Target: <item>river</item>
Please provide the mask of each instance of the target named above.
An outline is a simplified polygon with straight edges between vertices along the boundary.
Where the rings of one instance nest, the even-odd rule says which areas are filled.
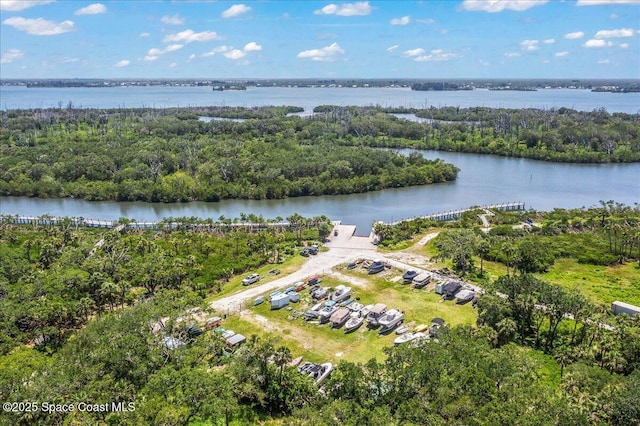
[[[640,202],[640,164],[604,164],[594,165],[549,163],[532,160],[447,152],[421,151],[429,159],[440,158],[459,167],[461,171],[456,182],[416,187],[391,189],[369,193],[338,196],[304,197],[281,200],[229,200],[216,203],[197,202],[177,204],[167,204],[132,202],[93,202],[71,199],[38,199],[22,197],[0,197],[0,214],[71,216],[109,220],[125,217],[143,221],[154,221],[169,217],[234,218],[243,213],[261,215],[265,218],[287,217],[296,212],[307,217],[324,215],[347,224],[356,224],[358,235],[367,235],[375,220],[391,221],[426,214],[494,203],[524,201],[529,209],[548,210],[558,207],[567,208],[597,205],[600,200],[613,200],[630,205]],[[599,93],[574,89],[546,89],[533,92],[480,90],[453,92],[420,92],[397,88],[250,88],[245,91],[214,92],[205,87],[141,87],[38,89],[0,85],[0,97],[3,109],[64,106],[70,102],[76,107],[95,108],[121,107],[234,106],[294,105],[304,107],[310,113],[315,105],[374,105],[416,107],[449,105],[464,107],[476,106],[522,108],[553,108],[566,107],[582,110],[604,108],[610,112],[637,113],[640,105],[640,93],[627,94]]]
[[[517,108],[557,108],[564,107],[586,111],[603,108],[610,112],[638,113],[640,109],[640,93],[623,93],[593,92],[582,89],[543,89],[535,91],[491,91],[484,89],[468,91],[413,91],[407,88],[342,88],[250,87],[243,91],[212,91],[209,87],[131,86],[96,88],[27,88],[23,86],[0,86],[1,109],[66,107],[69,103],[78,108],[113,108],[126,107],[130,108],[149,107],[157,108],[199,106],[229,106],[252,107],[270,105],[286,105],[303,107],[308,114],[318,105],[341,105],[407,107],[419,108],[448,106],[471,107],[475,106]]]
[[[94,219],[114,220],[123,217],[144,221],[156,221],[168,217],[196,217],[217,219],[222,215],[228,218],[238,218],[241,213],[261,215],[265,218],[287,217],[296,212],[306,217],[324,215],[347,224],[355,224],[359,235],[367,235],[373,222],[379,220],[388,221],[477,205],[516,201],[524,201],[528,209],[547,210],[557,207],[568,208],[598,205],[600,200],[613,200],[629,205],[640,202],[640,164],[564,164],[472,154],[429,151],[421,151],[427,159],[441,158],[458,166],[461,170],[455,182],[414,187],[391,189],[361,194],[292,198],[281,200],[227,200],[217,203],[196,202],[176,204],[129,202],[92,202],[74,199],[43,199],[20,197],[0,197],[0,214],[79,216]]]

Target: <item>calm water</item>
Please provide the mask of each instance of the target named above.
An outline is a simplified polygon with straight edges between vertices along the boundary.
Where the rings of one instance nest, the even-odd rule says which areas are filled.
[[[461,170],[457,182],[416,187],[385,190],[371,193],[339,196],[305,197],[266,201],[230,200],[217,203],[196,202],[180,204],[153,204],[134,202],[92,202],[68,199],[36,199],[20,197],[0,197],[0,214],[79,216],[87,218],[113,220],[123,217],[144,221],[155,221],[167,217],[196,217],[217,219],[222,215],[232,218],[239,217],[241,213],[253,213],[267,218],[286,217],[295,212],[307,217],[323,214],[333,219],[356,225],[358,234],[366,236],[375,220],[389,221],[436,212],[453,210],[470,206],[523,200],[529,209],[550,210],[557,206],[567,208],[597,205],[600,200],[613,200],[630,205],[640,202],[640,164],[600,165],[563,164],[471,154],[423,151],[426,158],[441,158],[458,166]]]
[[[638,113],[640,109],[640,93],[618,94],[575,89],[547,89],[530,92],[475,90],[471,91],[429,92],[412,91],[406,88],[249,88],[245,91],[214,91],[206,87],[165,87],[159,86],[143,87],[77,88],[29,88],[18,86],[0,86],[0,109],[10,109],[64,107],[70,102],[76,107],[90,108],[145,107],[159,108],[197,106],[236,106],[249,107],[271,105],[288,105],[304,107],[306,112],[311,112],[316,105],[349,105],[366,106],[375,105],[399,107],[452,106],[469,107],[476,106],[518,108],[557,108],[564,107],[588,111],[599,108],[605,108],[610,112]]]
[[[233,218],[243,213],[253,213],[267,218],[286,217],[295,212],[308,217],[323,214],[333,219],[357,225],[358,234],[366,235],[375,220],[390,221],[408,217],[478,205],[524,200],[528,207],[543,210],[597,205],[600,200],[613,200],[630,205],[640,202],[640,164],[606,165],[562,164],[470,154],[424,151],[423,155],[428,158],[442,158],[462,169],[456,182],[419,187],[384,190],[372,193],[338,196],[306,197],[267,201],[231,200],[218,203],[152,204],[144,203],[92,202],[68,199],[34,199],[18,197],[0,197],[0,214],[72,216],[111,220],[125,217],[143,221],[154,221],[169,217],[196,217],[217,219],[222,215]],[[307,114],[317,105],[371,105],[415,107],[436,106],[460,106],[560,108],[565,107],[587,111],[604,107],[610,112],[637,113],[640,108],[640,93],[629,94],[595,93],[587,90],[551,89],[532,92],[482,90],[451,92],[421,92],[395,88],[252,88],[245,91],[214,92],[206,87],[145,87],[30,89],[24,87],[2,86],[0,90],[1,109],[66,106],[71,101],[75,107],[94,108],[131,107],[238,106],[291,105],[304,107]]]

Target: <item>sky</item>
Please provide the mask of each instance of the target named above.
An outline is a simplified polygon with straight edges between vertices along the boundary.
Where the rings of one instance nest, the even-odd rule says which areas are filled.
[[[640,0],[513,0],[363,1],[341,2],[301,0],[245,2],[192,0],[156,1],[108,1],[0,0],[0,78],[205,78],[209,79],[288,78],[640,78]]]

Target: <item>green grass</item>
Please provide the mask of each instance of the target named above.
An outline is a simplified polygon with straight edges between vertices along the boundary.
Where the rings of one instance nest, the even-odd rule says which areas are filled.
[[[249,308],[251,313],[267,318],[268,324],[264,326],[260,324],[251,316],[230,316],[223,326],[248,336],[254,334],[271,338],[277,344],[283,344],[290,347],[294,356],[303,356],[307,360],[319,362],[347,360],[354,362],[365,362],[372,358],[384,359],[382,349],[393,345],[395,333],[379,337],[376,330],[368,330],[365,324],[354,332],[347,334],[341,329],[331,329],[328,324],[322,325],[305,322],[302,317],[291,319],[292,310],[283,309],[271,311],[268,303]],[[441,317],[451,325],[476,324],[476,311],[469,305],[456,305],[453,301],[441,302],[441,298],[432,291],[416,290],[390,281],[391,278],[401,276],[404,271],[392,269],[384,277],[380,276],[370,277],[362,268],[350,271],[343,270],[342,273],[366,279],[369,285],[366,289],[351,285],[355,292],[354,296],[364,305],[379,302],[385,303],[389,307],[405,311],[405,325],[414,327],[420,324],[429,324],[434,317]],[[312,304],[308,291],[303,291],[301,301],[289,305],[293,310],[304,311],[310,308]],[[324,276],[321,286],[333,286],[340,284],[348,284],[330,276]]]
[[[269,282],[279,278],[283,275],[287,275],[300,269],[307,259],[295,253],[281,264],[267,264],[259,268],[254,271],[232,277],[228,282],[224,284],[220,292],[213,295],[207,298],[208,302],[239,292],[247,288],[242,285],[242,280],[249,274],[254,272],[261,275],[260,281],[256,285]],[[281,271],[281,275],[270,275],[268,272],[273,269],[278,269]]]
[[[542,279],[569,289],[579,291],[596,304],[609,305],[614,301],[619,300],[635,305],[640,305],[640,270],[635,262],[617,266],[599,266],[579,263],[574,259],[558,259],[547,273],[537,275]]]

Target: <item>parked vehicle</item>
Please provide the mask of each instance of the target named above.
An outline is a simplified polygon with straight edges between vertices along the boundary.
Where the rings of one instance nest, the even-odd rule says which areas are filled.
[[[259,274],[255,273],[249,275],[241,281],[243,286],[247,286],[252,284],[258,282],[260,278]]]

